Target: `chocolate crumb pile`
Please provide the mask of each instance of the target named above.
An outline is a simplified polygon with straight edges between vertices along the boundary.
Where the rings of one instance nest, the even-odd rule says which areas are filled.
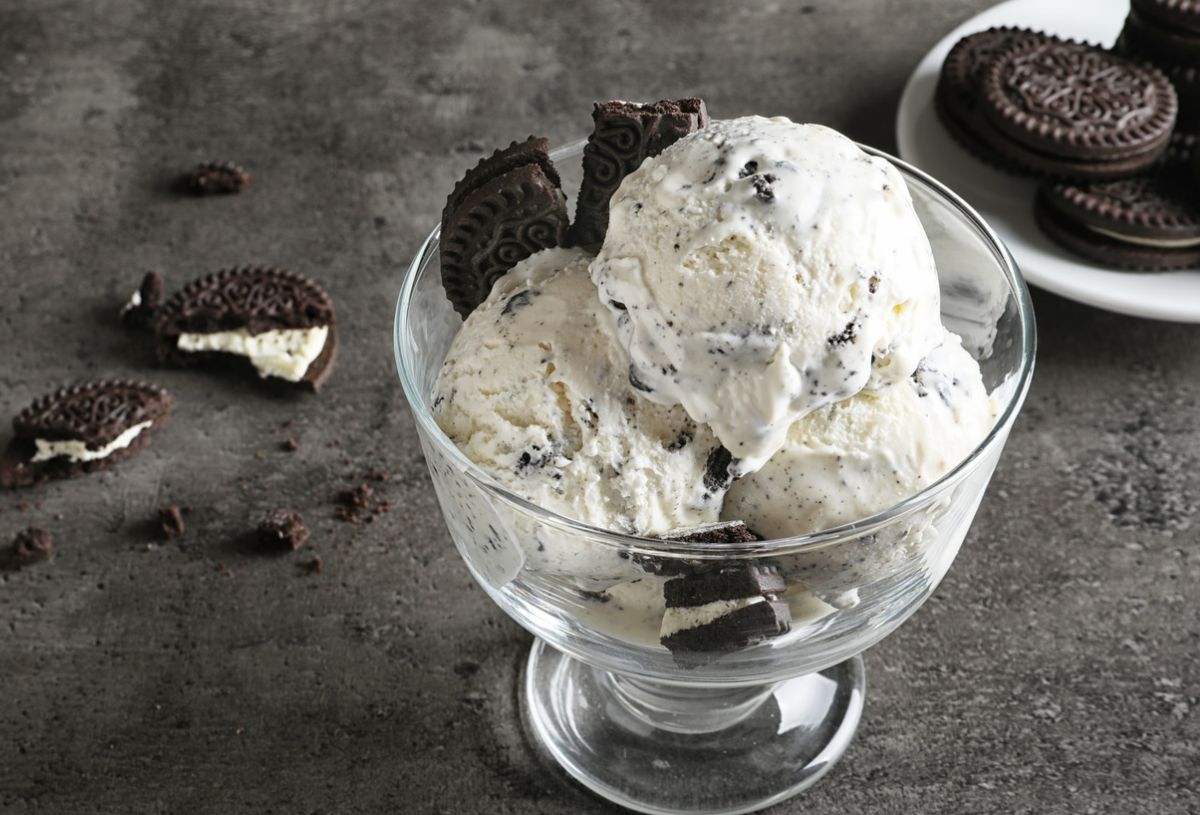
[[[220,194],[237,194],[250,184],[251,176],[244,168],[232,162],[214,162],[198,164],[186,177],[186,186],[195,195]]]
[[[284,509],[277,509],[267,513],[256,529],[259,542],[265,547],[277,550],[294,551],[304,544],[310,536],[310,530],[305,526],[302,516],[295,511]]]
[[[28,566],[51,559],[54,551],[53,539],[49,532],[39,527],[31,526],[15,535],[8,550],[0,560],[0,567],[6,570],[16,571]]]

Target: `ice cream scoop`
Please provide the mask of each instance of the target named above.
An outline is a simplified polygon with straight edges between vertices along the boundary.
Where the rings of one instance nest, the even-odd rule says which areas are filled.
[[[709,429],[694,422],[681,408],[664,406],[639,397],[629,381],[629,359],[616,339],[614,320],[598,299],[587,269],[590,257],[578,249],[550,249],[524,260],[496,283],[488,298],[470,314],[452,343],[433,391],[433,414],[440,427],[466,455],[509,490],[547,510],[605,529],[648,536],[716,520],[728,482],[723,473],[709,473],[709,459],[721,446]],[[601,577],[612,572],[613,563],[596,564],[596,558],[616,559],[615,550],[596,547],[568,551],[550,540],[530,540],[526,560],[557,574]]]
[[[964,350],[958,337],[947,332],[944,342],[923,359],[911,376],[883,388],[863,391],[853,397],[811,412],[790,426],[784,445],[761,469],[734,482],[726,498],[723,515],[742,520],[761,534],[773,538],[810,533],[869,517],[930,486],[980,444],[994,421],[994,405],[984,386],[977,362]]]
[[[617,319],[619,339],[631,358],[628,380],[641,399],[681,407],[698,423],[709,425],[731,454],[734,473],[754,473],[785,443],[791,424],[817,408],[908,378],[941,337],[938,282],[932,252],[901,175],[889,162],[868,155],[845,137],[823,126],[797,124],[783,118],[748,117],[714,122],[650,158],[626,178],[612,199],[607,236],[590,270],[602,301]]]

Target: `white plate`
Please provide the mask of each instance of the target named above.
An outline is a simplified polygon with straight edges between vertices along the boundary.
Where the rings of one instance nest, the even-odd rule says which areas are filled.
[[[1033,221],[1032,204],[1036,183],[994,169],[969,154],[947,133],[934,112],[933,99],[941,64],[954,43],[967,34],[999,25],[1021,26],[1106,45],[1114,43],[1129,8],[1128,0],[1011,0],[994,7],[956,28],[932,49],[913,72],[901,98],[896,125],[900,157],[922,169],[958,192],[981,213],[1007,244],[1029,282],[1063,296],[1098,307],[1135,316],[1187,322],[1200,322],[1200,270],[1159,273],[1132,273],[1109,270],[1083,261],[1060,248],[1042,234]]]

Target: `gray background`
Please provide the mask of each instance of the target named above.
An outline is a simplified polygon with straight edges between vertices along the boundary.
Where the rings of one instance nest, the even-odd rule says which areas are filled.
[[[558,142],[586,133],[592,99],[702,94],[718,117],[759,112],[823,122],[890,150],[897,97],[909,70],[940,36],[988,2],[565,3],[536,0],[425,2],[136,2],[0,0],[0,412],[7,416],[58,383],[92,375],[151,376],[178,396],[175,421],[143,455],[106,474],[0,498],[2,539],[33,522],[50,528],[59,543],[55,562],[0,578],[0,812],[226,812],[599,813],[612,809],[566,782],[530,749],[516,722],[514,680],[530,640],[473,586],[443,527],[390,358],[389,325],[401,269],[436,218],[450,185],[484,150],[536,131]],[[1200,329],[1119,317],[1035,292],[1042,349],[1032,393],[961,557],[936,595],[909,624],[866,656],[870,690],[864,723],[847,757],[815,790],[774,810],[780,813],[915,812],[1196,812],[1200,807],[1200,613],[1196,527]],[[144,339],[123,331],[113,316],[144,270],[161,269],[173,286],[227,264],[281,264],[321,279],[336,299],[344,328],[341,362],[325,393],[316,398],[212,373],[154,369]],[[205,158],[240,160],[256,177],[247,194],[220,200],[180,199],[165,189],[173,173]],[[272,506],[298,507],[315,529],[308,553],[264,558],[243,535]],[[334,521],[335,495],[373,465],[392,471],[377,492],[395,507],[368,526]],[[183,542],[157,543],[152,515],[168,502],[191,506]],[[324,573],[305,578],[297,565],[317,551]],[[279,448],[289,434],[303,446],[292,454]]]

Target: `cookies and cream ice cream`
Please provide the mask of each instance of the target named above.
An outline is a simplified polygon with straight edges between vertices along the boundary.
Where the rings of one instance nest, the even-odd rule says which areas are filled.
[[[591,257],[580,250],[553,249],[539,252],[516,266],[495,284],[489,297],[469,315],[454,340],[433,390],[433,413],[440,427],[470,459],[484,468],[504,486],[537,505],[594,526],[630,534],[649,535],[716,520],[727,481],[707,473],[708,459],[720,446],[709,429],[694,422],[681,408],[664,406],[639,397],[628,379],[629,362],[616,338],[613,320],[598,298],[587,271]]]
[[[771,538],[805,534],[867,517],[919,492],[946,474],[984,439],[995,415],[975,361],[941,322],[938,277],[931,248],[900,172],[829,128],[749,116],[706,125],[641,161],[612,195],[606,234],[595,258],[583,249],[542,249],[521,243],[520,210],[463,204],[453,215],[457,228],[491,247],[515,241],[522,257],[491,285],[493,268],[481,260],[443,266],[445,287],[466,318],[453,340],[432,390],[432,417],[463,454],[508,490],[541,508],[604,530],[654,538],[723,519],[743,521],[756,534]],[[809,627],[831,624],[834,608],[855,603],[857,588],[921,564],[932,520],[919,512],[896,527],[896,539],[873,535],[841,545],[761,559],[673,561],[540,518],[475,487],[460,464],[434,459],[430,467],[451,529],[486,586],[517,588],[622,639],[714,652],[785,633],[790,621]],[[505,150],[471,170],[517,202],[524,193]],[[718,591],[704,581],[753,577],[761,567],[775,581],[761,590]],[[630,151],[640,150],[659,113],[632,106]],[[675,603],[663,593],[680,580],[706,589]],[[486,299],[463,301],[463,292],[491,287]]]
[[[994,419],[994,405],[983,384],[977,363],[963,348],[958,337],[947,332],[943,343],[932,351],[909,377],[882,388],[865,391],[812,412],[790,425],[783,447],[759,470],[732,483],[722,511],[727,518],[743,520],[758,533],[771,538],[815,532],[871,516],[932,485],[972,451],[986,435]]]
[[[817,408],[906,378],[940,339],[939,290],[932,252],[901,175],[887,160],[871,157],[835,130],[776,118],[748,117],[715,122],[667,148],[626,177],[611,202],[607,236],[591,269],[600,297],[616,317],[620,339],[632,358],[629,378],[643,399],[667,405],[679,404],[698,422],[709,425],[733,456],[735,473],[754,472],[784,445],[791,424]]]

